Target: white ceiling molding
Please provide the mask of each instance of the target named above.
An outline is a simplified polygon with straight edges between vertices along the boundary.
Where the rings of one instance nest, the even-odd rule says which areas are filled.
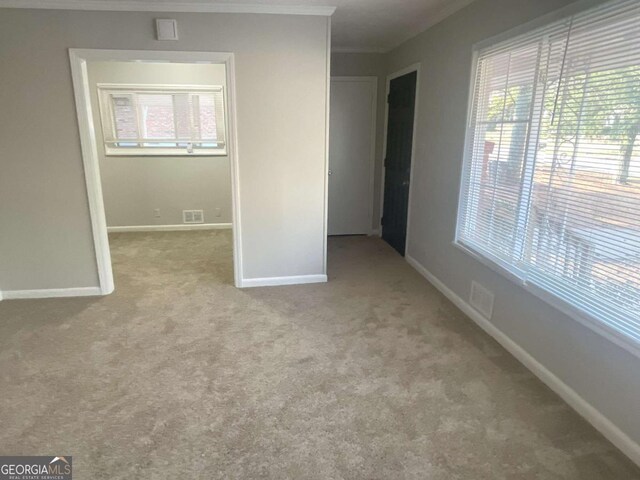
[[[78,10],[109,11],[139,11],[162,12],[234,13],[272,14],[293,15],[330,16],[335,12],[336,7],[330,6],[296,5],[235,4],[226,4],[204,1],[206,0],[185,2],[175,1],[159,1],[151,2],[143,0],[0,0],[0,8],[47,9]]]

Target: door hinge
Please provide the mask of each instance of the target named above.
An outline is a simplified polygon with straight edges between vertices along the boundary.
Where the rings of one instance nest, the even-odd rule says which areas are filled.
[[[391,95],[390,92],[387,96],[387,103],[391,103]]]
[[[381,226],[384,226],[384,217],[381,217],[380,222]]]

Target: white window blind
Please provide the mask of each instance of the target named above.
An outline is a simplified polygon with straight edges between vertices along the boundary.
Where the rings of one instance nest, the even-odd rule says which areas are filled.
[[[218,86],[212,87],[173,86],[167,87],[152,85],[129,85],[99,84],[98,88],[101,118],[106,155],[182,155],[186,154],[215,155],[226,154],[223,88]]]
[[[640,343],[640,140],[640,3],[636,0],[616,0],[513,39],[478,51],[468,128],[457,237],[458,242],[522,279],[525,283],[552,295],[618,334]]]

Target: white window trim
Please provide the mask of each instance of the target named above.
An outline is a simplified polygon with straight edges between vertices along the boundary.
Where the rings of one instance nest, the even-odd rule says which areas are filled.
[[[226,91],[222,85],[186,85],[164,84],[134,84],[112,83],[97,83],[98,104],[100,116],[103,148],[106,156],[120,156],[124,157],[147,156],[172,156],[179,157],[186,156],[190,157],[205,156],[227,156],[227,149],[226,138],[217,143],[223,148],[195,148],[191,151],[180,147],[113,147],[104,139],[104,131],[109,128],[115,128],[115,124],[111,122],[106,126],[106,117],[112,115],[109,107],[105,105],[105,95],[112,91],[135,92],[159,92],[168,94],[186,92],[201,93],[222,92],[222,105],[220,111],[216,111],[216,121],[220,116],[224,126],[225,137],[228,130],[226,123]],[[141,143],[136,138],[132,143]]]
[[[604,322],[588,311],[566,301],[559,296],[545,290],[526,281],[523,275],[515,266],[507,265],[496,257],[486,252],[482,252],[462,240],[460,235],[462,227],[461,207],[464,203],[464,186],[471,163],[470,153],[467,147],[473,136],[470,123],[473,116],[473,111],[475,95],[475,81],[477,77],[479,55],[480,51],[495,44],[500,43],[576,14],[603,3],[601,0],[582,0],[490,38],[480,41],[473,45],[468,93],[467,111],[465,123],[464,153],[458,188],[458,206],[456,212],[456,221],[455,234],[452,245],[460,251],[477,261],[502,277],[515,284],[556,310],[639,358],[640,358],[640,343]]]

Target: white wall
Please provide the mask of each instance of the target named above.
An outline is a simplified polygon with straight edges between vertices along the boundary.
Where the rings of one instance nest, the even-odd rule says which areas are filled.
[[[640,359],[538,299],[517,285],[494,272],[452,245],[454,239],[463,153],[473,44],[568,4],[570,0],[479,0],[386,55],[387,74],[421,61],[415,167],[412,180],[411,219],[408,253],[462,299],[468,300],[471,280],[478,280],[496,293],[496,300],[492,324],[522,347],[539,362],[636,442],[640,442],[640,417],[638,410],[640,395]]]
[[[67,48],[205,51],[234,52],[236,67],[239,167],[243,264],[243,278],[252,278],[321,275],[324,270],[326,104],[329,18],[316,16],[182,13],[170,14],[179,22],[180,40],[174,43],[154,41],[154,17],[166,17],[167,13],[0,9],[0,44],[1,84],[0,143],[2,147],[0,188],[0,290],[94,287],[98,282]]]
[[[225,65],[199,64],[172,64],[129,62],[88,62],[89,83],[91,90],[91,102],[94,118],[106,217],[108,226],[178,225],[183,223],[182,210],[204,210],[205,224],[232,223],[232,200],[229,158],[225,156],[106,156],[101,126],[97,83],[184,85],[218,85],[226,88]],[[160,209],[160,217],[154,217],[154,209]]]

